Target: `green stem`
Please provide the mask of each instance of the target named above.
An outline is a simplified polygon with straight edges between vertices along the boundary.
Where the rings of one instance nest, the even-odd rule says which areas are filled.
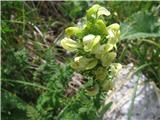
[[[2,77],[2,81],[7,82],[11,82],[21,84],[30,86],[40,88],[45,90],[52,91],[52,89],[50,89],[44,86],[40,85],[36,83],[31,83],[23,81],[17,80],[11,80],[3,78]]]

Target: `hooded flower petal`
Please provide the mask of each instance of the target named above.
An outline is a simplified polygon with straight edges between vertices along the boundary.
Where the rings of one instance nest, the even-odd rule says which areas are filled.
[[[110,13],[106,8],[102,7],[101,6],[98,10],[97,14],[99,15],[97,16],[106,15],[104,16],[109,16],[110,14]]]
[[[87,18],[88,20],[93,19],[97,18],[96,17],[96,14],[98,10],[101,6],[97,4],[94,5],[90,8],[87,10]]]
[[[112,63],[110,66],[111,75],[114,76],[117,74],[122,67],[123,66],[119,63]]]
[[[97,20],[95,24],[97,31],[99,31],[99,33],[104,34],[106,35],[107,33],[106,26],[104,22],[102,22],[104,21],[100,19],[98,20]]]
[[[107,27],[108,34],[107,38],[109,39],[108,42],[109,44],[116,45],[117,41],[118,42],[120,38],[120,28],[119,24],[115,23]]]
[[[116,53],[114,52],[110,52],[105,54],[104,53],[101,57],[101,60],[102,64],[104,67],[108,66],[112,63],[116,56]]]
[[[113,88],[113,81],[109,80],[104,80],[101,84],[102,90],[107,91]]]
[[[73,63],[71,65],[72,68],[78,70],[83,70],[81,71],[85,70],[88,70],[93,68],[97,65],[98,61],[96,59],[92,58],[88,58],[81,56],[75,58]]]
[[[82,33],[82,29],[77,27],[69,27],[65,29],[65,33],[66,33],[68,37],[69,35],[69,37],[73,35],[80,35]]]
[[[61,44],[63,48],[69,51],[73,51],[78,50],[76,49],[80,47],[78,43],[75,41],[69,38],[65,38],[61,40]]]
[[[106,8],[99,6],[101,5],[95,4],[97,5],[93,5],[90,9],[87,10],[87,19],[89,20],[96,19],[94,18],[98,17],[102,15],[109,16],[110,14],[110,13]]]
[[[100,36],[95,36],[91,34],[88,35],[83,38],[84,50],[87,52],[91,52],[95,46],[99,43],[100,39],[101,39]]]

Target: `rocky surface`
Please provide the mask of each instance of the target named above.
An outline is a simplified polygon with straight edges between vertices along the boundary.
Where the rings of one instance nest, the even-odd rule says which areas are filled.
[[[160,96],[159,88],[158,90],[153,82],[147,82],[147,81],[146,77],[142,74],[136,75],[134,73],[135,69],[133,66],[133,64],[129,64],[129,65],[123,67],[119,72],[116,78],[115,79],[115,89],[111,91],[106,99],[106,104],[112,101],[113,103],[110,109],[111,110],[108,110],[104,116],[104,120],[128,120],[129,116],[128,118],[129,114],[131,116],[131,120],[160,120],[160,100],[158,96],[158,93]]]

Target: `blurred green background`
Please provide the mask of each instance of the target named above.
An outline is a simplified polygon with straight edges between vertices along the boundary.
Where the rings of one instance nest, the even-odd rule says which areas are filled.
[[[73,55],[67,53],[60,47],[59,42],[64,36],[64,29],[69,26],[74,26],[77,24],[81,25],[87,9],[91,6],[97,3],[107,8],[112,14],[106,19],[107,23],[105,24],[118,23],[121,25],[121,41],[118,45],[118,54],[117,61],[125,65],[132,62],[135,66],[139,67],[145,65],[145,67],[142,71],[148,79],[150,81],[154,81],[159,88],[160,86],[160,2],[152,1],[147,2],[143,1],[130,1],[126,2],[122,1],[99,1],[69,1],[65,2],[59,1],[29,1],[25,2],[21,1],[1,1],[1,54],[1,111],[3,120],[52,120],[56,119],[65,120],[95,120],[94,116],[92,112],[96,110],[92,103],[92,99],[88,98],[81,93],[79,93],[76,97],[64,99],[64,93],[68,82],[71,78],[73,71],[67,63],[68,59]],[[65,113],[61,111],[65,109]]]

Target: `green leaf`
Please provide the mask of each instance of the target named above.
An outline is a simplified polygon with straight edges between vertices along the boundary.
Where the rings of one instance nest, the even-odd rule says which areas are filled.
[[[102,22],[104,21],[100,19],[98,20],[97,20],[95,24],[97,31],[99,31],[101,33],[106,35],[107,33],[106,26],[104,22]]]
[[[111,102],[107,104],[101,108],[99,113],[100,115],[100,119],[102,120],[105,113],[105,111],[106,113],[108,109],[109,110],[112,105],[112,102]]]
[[[90,96],[94,96],[98,94],[99,90],[99,87],[97,83],[96,85],[95,85],[91,87],[86,90],[86,94]]]
[[[30,106],[28,106],[27,109],[27,115],[29,118],[29,120],[44,120],[44,118],[43,118],[41,113],[38,112],[38,110],[35,110],[37,109]]]
[[[2,101],[2,115],[3,119],[13,119],[13,118],[17,120],[27,120],[27,117],[25,111],[26,113],[26,109],[28,105],[21,99],[17,96],[13,94],[6,90],[2,90],[2,97],[1,95],[2,99],[1,97]],[[17,116],[17,112],[19,113]]]
[[[113,81],[105,79],[105,80],[100,83],[102,90],[106,92],[111,89],[113,88]]]
[[[129,35],[123,36],[122,34],[121,39],[121,40],[125,40],[126,39],[130,40],[144,38],[156,38],[160,37],[160,33],[148,33],[138,32],[140,33],[136,33]]]
[[[158,28],[160,28],[160,26],[156,26],[156,25],[158,22],[157,18],[154,16],[149,12],[140,11],[130,16],[127,20],[122,23],[121,24],[121,38],[120,38],[121,40],[130,39],[130,40],[133,39],[147,38],[152,37],[160,37],[160,32],[159,34]]]
[[[99,80],[104,80],[108,74],[106,68],[100,67],[95,71],[95,73],[96,79]]]

